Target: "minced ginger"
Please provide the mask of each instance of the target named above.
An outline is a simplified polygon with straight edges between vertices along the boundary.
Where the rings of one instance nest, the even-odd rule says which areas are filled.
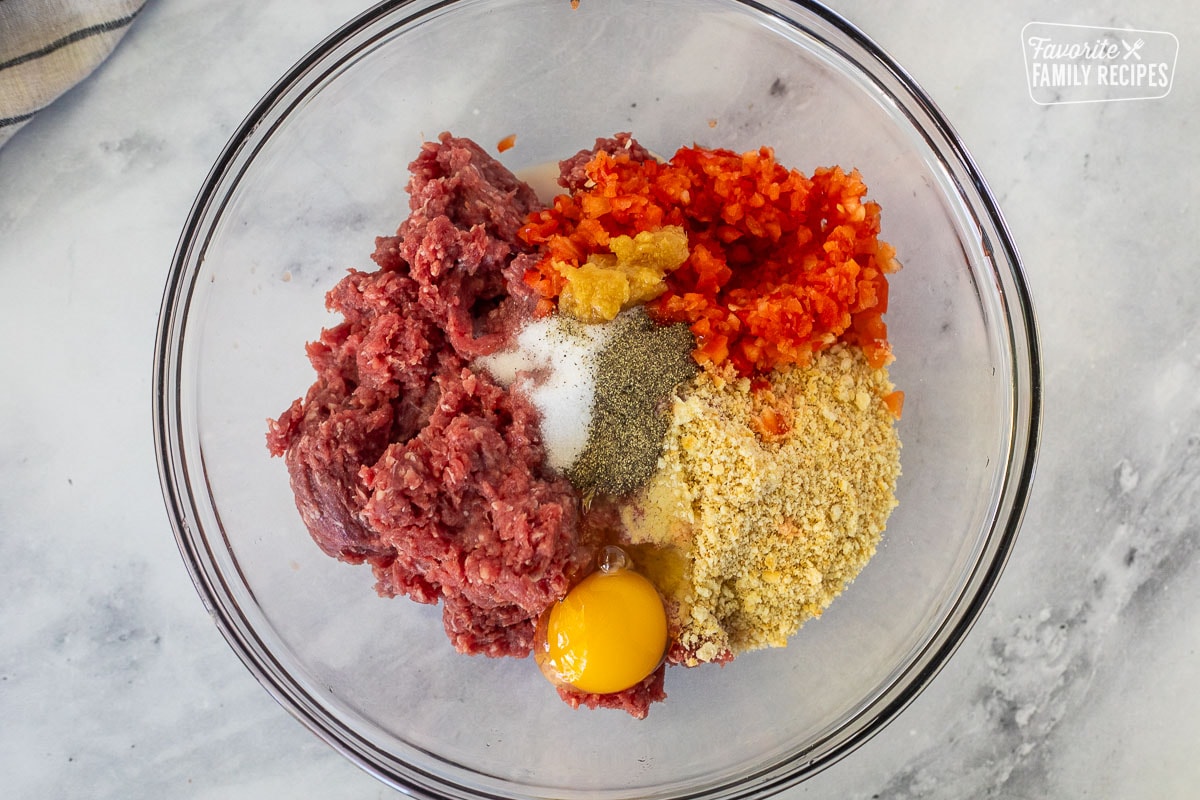
[[[624,527],[632,542],[677,553],[668,596],[679,632],[675,658],[688,665],[723,660],[752,649],[783,646],[805,621],[820,615],[871,558],[895,501],[900,447],[893,414],[884,399],[894,392],[885,368],[872,368],[860,347],[837,345],[816,355],[809,367],[784,367],[769,373],[769,386],[726,372],[724,377],[707,370],[675,402],[657,474],[623,513]],[[762,414],[787,416],[787,426],[763,425]]]

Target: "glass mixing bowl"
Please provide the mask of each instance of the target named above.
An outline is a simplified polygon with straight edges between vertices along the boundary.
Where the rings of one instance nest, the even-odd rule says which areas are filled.
[[[651,798],[762,797],[791,785],[847,754],[895,716],[935,676],[979,614],[1012,547],[1032,479],[1039,419],[1039,368],[1033,314],[1013,244],[987,187],[951,128],[911,78],[858,30],[818,4],[780,0],[585,0],[575,9],[565,0],[383,2],[346,25],[300,61],[249,114],[213,168],[185,225],[166,289],[155,361],[155,411],[162,484],[181,550],[204,602],[234,650],[284,707],[338,750],[380,779],[419,797]],[[492,149],[510,133],[518,138],[499,158],[517,171],[567,156],[616,131],[630,131],[655,153],[694,143],[743,151],[770,144],[783,164],[803,170],[834,164],[859,168],[883,213],[883,238],[895,245],[904,267],[891,281],[892,378],[906,394],[899,503],[875,558],[821,619],[808,622],[787,648],[746,654],[727,666],[667,670],[667,699],[640,722],[620,712],[573,710],[558,700],[531,660],[460,657],[445,640],[438,608],[376,597],[369,569],[337,563],[317,550],[297,516],[282,460],[267,458],[266,420],[281,413],[313,380],[302,346],[336,320],[324,311],[323,295],[350,266],[369,269],[374,235],[390,234],[407,212],[406,167],[421,145],[445,129]]]

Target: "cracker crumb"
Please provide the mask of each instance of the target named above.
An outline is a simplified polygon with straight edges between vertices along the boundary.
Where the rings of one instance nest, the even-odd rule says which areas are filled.
[[[688,665],[723,660],[753,649],[784,646],[805,621],[819,616],[872,557],[894,506],[900,447],[894,416],[883,399],[894,391],[885,367],[872,368],[861,348],[838,344],[815,356],[808,367],[782,367],[769,374],[769,389],[729,374],[703,373],[675,399],[658,471],[622,517],[631,542],[675,548],[683,553],[683,580],[676,580],[669,601],[679,633],[675,659]],[[764,435],[760,418],[764,408],[789,416],[787,430],[780,435]]]

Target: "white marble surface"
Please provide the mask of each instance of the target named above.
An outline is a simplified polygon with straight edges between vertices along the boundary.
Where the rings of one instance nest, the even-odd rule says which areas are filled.
[[[849,757],[784,796],[794,798],[1194,798],[1200,778],[1200,392],[1200,300],[1193,216],[1197,209],[1195,127],[1200,115],[1200,9],[1188,0],[1055,3],[1039,0],[899,4],[842,0],[831,3],[909,69],[956,126],[995,191],[1022,251],[1042,330],[1045,388],[1044,445],[1026,524],[994,598],[955,657],[924,693],[884,731]],[[388,798],[396,794],[332,752],[273,702],[238,661],[206,616],[179,557],[159,492],[150,420],[152,349],[163,282],[182,223],[207,170],[237,123],[278,76],[319,39],[367,5],[363,0],[315,3],[154,0],[109,62],[0,149],[0,731],[0,795],[21,798]],[[1174,90],[1165,99],[1069,106],[1036,106],[1026,90],[1019,31],[1031,20],[1171,31],[1180,39]]]

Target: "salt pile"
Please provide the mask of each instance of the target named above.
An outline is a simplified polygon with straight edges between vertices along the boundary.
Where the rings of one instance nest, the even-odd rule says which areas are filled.
[[[518,335],[514,349],[479,358],[476,363],[507,388],[514,385],[528,397],[542,415],[541,431],[549,465],[556,470],[565,471],[574,463],[586,446],[595,404],[598,359],[611,334],[611,325],[586,325],[560,315],[529,322]]]

